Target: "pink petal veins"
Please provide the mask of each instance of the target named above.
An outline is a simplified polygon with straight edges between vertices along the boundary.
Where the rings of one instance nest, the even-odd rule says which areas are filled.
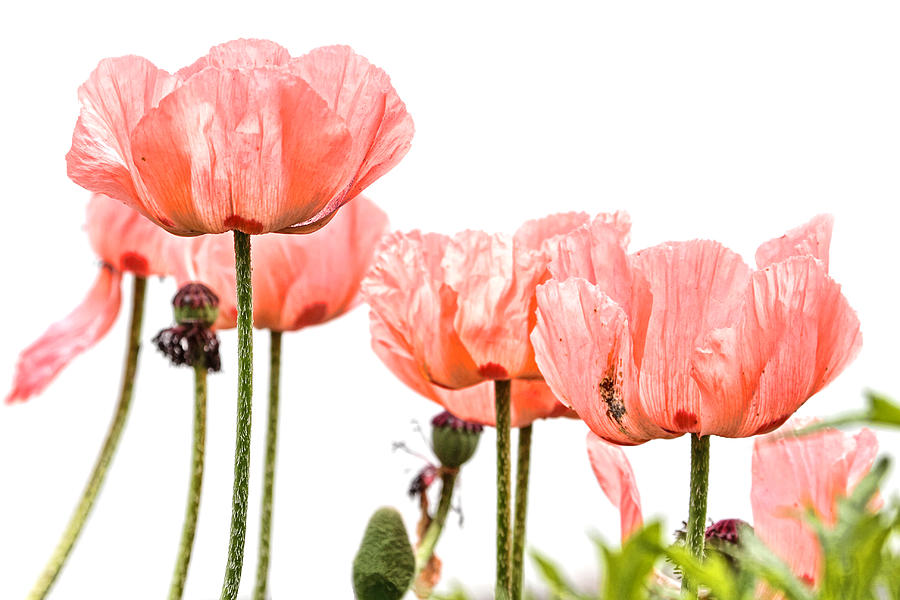
[[[64,319],[50,326],[44,334],[21,353],[16,367],[13,388],[6,398],[7,403],[22,402],[43,391],[46,387],[70,361],[100,340],[110,329],[118,313],[121,297],[120,285],[121,273],[109,267],[103,267],[86,297],[80,305]]]
[[[815,217],[807,223],[797,228],[791,230],[781,237],[766,242],[759,247],[756,253],[757,267],[761,269],[794,256],[810,256],[822,261],[827,273],[829,262],[829,252],[834,219],[831,215],[823,214]]]

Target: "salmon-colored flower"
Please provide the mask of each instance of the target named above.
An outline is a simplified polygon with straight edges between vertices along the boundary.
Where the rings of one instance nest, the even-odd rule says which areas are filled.
[[[597,435],[620,444],[638,444],[654,438],[676,437],[684,433],[741,437],[765,433],[778,427],[806,401],[839,374],[856,355],[861,345],[858,318],[826,271],[832,219],[826,215],[761,246],[757,255],[758,270],[752,271],[738,255],[712,240],[667,243],[626,256],[609,241],[613,235],[602,223],[565,238],[550,268],[556,278],[538,288],[538,317],[532,340],[544,378],[562,402],[572,407]],[[591,259],[596,252],[619,253],[605,262]]]
[[[382,323],[373,327],[376,348],[381,343],[401,349],[425,380],[448,389],[461,389],[489,380],[541,379],[528,336],[534,324],[535,286],[548,278],[546,244],[554,237],[570,231],[586,222],[588,217],[582,213],[567,213],[527,222],[512,236],[467,230],[451,237],[433,233],[394,233],[387,237],[372,268],[363,283],[363,294],[372,309],[373,320]]]
[[[837,519],[837,502],[851,493],[855,487],[869,472],[877,455],[878,445],[874,433],[866,428],[853,435],[829,428],[808,435],[794,436],[791,432],[816,421],[795,419],[778,431],[754,440],[751,494],[755,535],[789,566],[797,577],[811,584],[817,583],[821,578],[822,550],[815,534],[804,521],[806,510],[810,509],[827,526],[833,526]],[[592,468],[605,494],[620,511],[623,540],[641,526],[642,518],[639,495],[633,471],[621,447],[608,443],[591,432],[588,436],[588,454]],[[714,536],[722,538],[723,524],[734,534],[736,519],[727,519],[707,528],[707,538]]]
[[[340,46],[319,48],[295,59],[282,47],[266,40],[237,40],[213,47],[208,55],[172,75],[141,57],[128,56],[103,60],[78,92],[82,106],[67,159],[69,176],[78,184],[121,200],[174,234],[191,235],[235,230],[250,234],[270,232],[308,232],[323,226],[338,209],[399,162],[409,148],[414,124],[385,73],[348,48]]]
[[[54,324],[37,340],[22,352],[18,361],[12,390],[6,398],[7,403],[21,402],[41,392],[71,360],[101,339],[109,330],[117,317],[121,300],[120,284],[123,272],[130,272],[141,277],[170,275],[174,273],[175,257],[184,241],[166,233],[135,211],[115,200],[101,195],[94,195],[87,206],[86,228],[91,245],[102,262],[99,273],[83,302],[64,319]]]
[[[359,303],[358,293],[361,279],[372,262],[377,241],[387,232],[388,222],[386,214],[366,197],[360,197],[340,211],[328,227],[305,236],[266,235],[257,237],[253,247],[254,268],[252,274],[254,324],[256,328],[278,331],[291,331],[325,322],[343,314]],[[220,300],[218,317],[214,326],[219,329],[234,328],[237,319],[235,269],[232,237],[226,234],[195,238],[190,267],[181,279],[191,279],[202,282],[214,291]]]

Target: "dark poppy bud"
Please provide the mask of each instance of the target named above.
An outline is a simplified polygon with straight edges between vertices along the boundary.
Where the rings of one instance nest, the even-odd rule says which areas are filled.
[[[176,323],[181,325],[195,324],[210,327],[217,320],[219,300],[215,293],[202,283],[192,282],[184,285],[177,292],[172,301]]]
[[[740,532],[745,527],[750,527],[748,523],[740,519],[724,519],[714,523],[708,527],[705,532],[706,541],[714,546],[722,547],[722,544],[729,544],[740,545]]]
[[[446,411],[435,416],[432,422],[432,439],[433,451],[444,467],[453,468],[458,468],[472,457],[477,447],[483,426],[463,420]]]

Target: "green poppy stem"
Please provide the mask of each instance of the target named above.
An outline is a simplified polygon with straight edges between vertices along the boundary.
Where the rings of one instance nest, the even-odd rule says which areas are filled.
[[[40,576],[28,595],[26,600],[39,600],[45,598],[61,571],[79,537],[101,488],[117,447],[126,422],[132,398],[140,345],[140,336],[143,316],[146,281],[144,277],[134,276],[131,312],[128,330],[128,344],[119,398],[113,418],[87,484],[72,516],[59,542]]]
[[[416,574],[413,580],[415,584],[419,574],[428,564],[433,554],[437,542],[440,536],[450,510],[452,497],[458,470],[444,468],[442,472],[442,488],[437,510],[423,537],[416,553]]]
[[[188,497],[180,544],[177,556],[175,569],[170,587],[169,600],[178,600],[182,598],[193,547],[201,495],[204,466],[206,430],[207,392],[207,369],[202,355],[194,363],[194,418],[191,472]]]
[[[691,433],[691,465],[689,513],[686,536],[686,545],[693,556],[702,559],[704,555],[709,467],[710,437]],[[691,586],[687,579],[682,578],[682,592],[690,590]]]
[[[234,230],[234,243],[236,270],[236,289],[238,313],[237,319],[238,341],[238,385],[234,480],[231,524],[227,564],[221,596],[221,600],[235,600],[238,594],[243,564],[248,504],[250,455],[253,357],[252,353],[253,317],[251,271],[251,248],[250,235]]]
[[[515,502],[512,554],[511,600],[520,600],[522,596],[524,571],[523,567],[524,557],[528,490],[532,433],[532,425],[519,428],[518,439]]]
[[[278,331],[270,331],[270,362],[268,424],[266,442],[266,451],[263,494],[260,523],[260,532],[256,581],[254,596],[254,600],[266,600],[270,554],[272,511],[277,442],[282,333]]]
[[[511,574],[510,570],[511,554],[510,527],[510,498],[511,494],[510,455],[510,409],[511,381],[498,379],[495,383],[495,401],[497,445],[497,523],[496,542],[497,546],[495,600],[509,600],[511,591]]]

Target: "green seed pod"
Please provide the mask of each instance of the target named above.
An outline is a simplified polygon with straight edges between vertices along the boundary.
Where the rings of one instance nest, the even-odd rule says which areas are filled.
[[[458,468],[470,459],[475,453],[483,427],[460,419],[445,410],[432,419],[432,441],[433,451],[445,468]]]
[[[180,325],[195,324],[205,327],[209,327],[217,320],[219,300],[215,293],[202,283],[192,282],[181,287],[173,298],[174,315],[176,323]]]
[[[400,514],[394,508],[384,507],[377,510],[369,520],[366,530],[353,564],[353,588],[357,600],[400,600],[408,589],[415,571],[415,557]]]

